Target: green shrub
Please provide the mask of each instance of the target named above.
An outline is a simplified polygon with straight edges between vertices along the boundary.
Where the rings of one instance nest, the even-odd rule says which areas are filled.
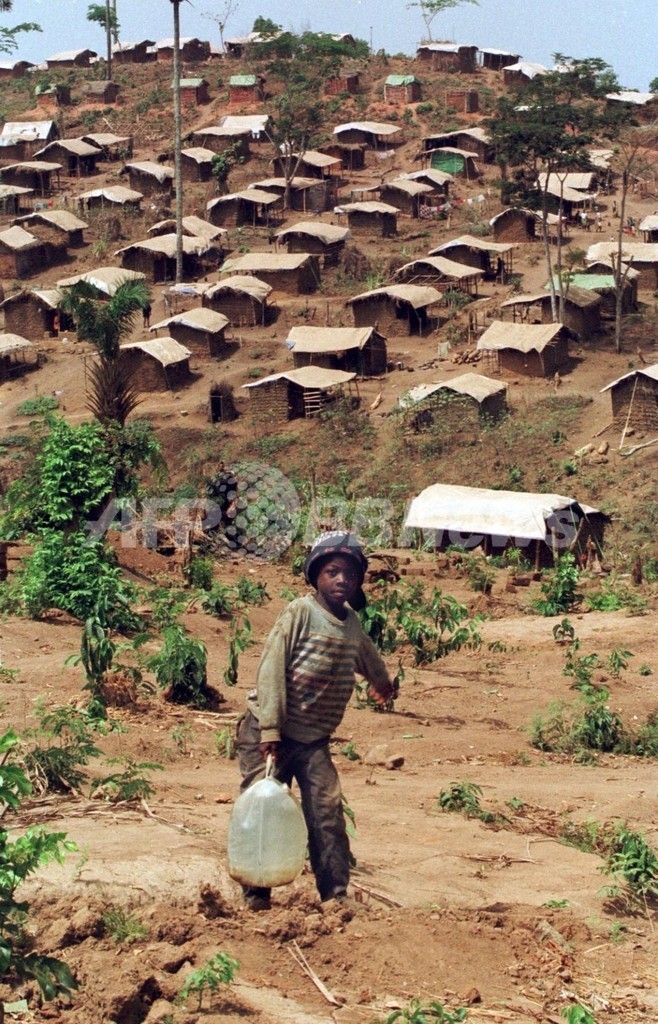
[[[148,937],[148,929],[135,915],[120,907],[111,906],[103,913],[102,918],[105,933],[117,944],[126,945]]]
[[[577,588],[580,575],[575,563],[575,556],[568,552],[558,556],[553,569],[545,572],[541,585],[542,598],[534,601],[531,606],[536,611],[545,616],[554,616],[569,611],[578,598]]]
[[[174,703],[190,704],[197,707],[203,707],[208,703],[209,689],[207,685],[207,651],[205,645],[200,640],[187,635],[182,625],[175,623],[163,629],[164,643],[161,651],[147,660],[147,667],[155,673],[157,685],[163,692],[166,699]]]
[[[56,409],[59,407],[59,401],[56,397],[48,395],[43,395],[32,399],[28,399],[22,402],[18,407],[16,411],[18,415],[31,416],[43,415]]]
[[[213,584],[213,570],[214,564],[213,559],[198,555],[194,555],[185,569],[185,576],[189,586],[205,591],[210,591]]]

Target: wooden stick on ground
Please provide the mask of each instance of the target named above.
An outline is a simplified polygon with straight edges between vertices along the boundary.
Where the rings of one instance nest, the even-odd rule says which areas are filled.
[[[341,1006],[342,1004],[333,995],[311,968],[296,941],[293,939],[288,948],[291,955],[304,972],[311,980],[323,997],[333,1006]]]
[[[351,883],[354,889],[358,892],[362,892],[389,906],[403,908],[404,904],[389,896],[379,891],[372,888],[356,882],[352,879]]]

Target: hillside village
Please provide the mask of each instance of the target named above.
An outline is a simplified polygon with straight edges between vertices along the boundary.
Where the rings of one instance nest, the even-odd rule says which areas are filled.
[[[63,866],[50,865],[28,884],[34,949],[66,961],[80,981],[79,993],[42,1002],[36,982],[10,978],[0,995],[35,1020],[143,1024],[224,1021],[379,1024],[438,999],[454,1021],[558,1021],[563,1010],[584,1008],[571,1024],[647,1021],[655,1015],[655,884],[636,904],[602,892],[607,835],[622,820],[657,849],[655,799],[656,644],[658,388],[658,96],[618,90],[597,98],[598,110],[618,109],[650,139],[623,187],[619,140],[606,133],[592,141],[588,169],[540,169],[528,205],[502,203],[504,167],[489,128],[502,97],[522,108],[526,85],[549,71],[517,54],[454,43],[423,43],[414,57],[370,53],[348,35],[334,37],[346,50],[323,86],[323,117],[307,150],[293,154],[272,144],[272,121],[280,88],[253,32],[218,49],[202,39],[181,39],[183,132],[182,279],[177,281],[172,39],[115,44],[111,81],[93,49],[55,54],[37,68],[21,60],[0,61],[0,485],[6,504],[44,446],[51,415],[76,428],[93,418],[90,397],[98,355],[65,297],[82,280],[95,304],[107,305],[127,281],[147,284],[149,299],[129,322],[116,357],[136,395],[127,423],[149,424],[166,465],[166,476],[143,467],[127,533],[110,524],[107,543],[150,634],[144,650],[154,655],[173,620],[206,648],[211,699],[187,706],[164,698],[159,681],[119,625],[103,690],[112,722],[75,785],[38,783],[11,825],[58,827],[79,845]],[[416,657],[408,639],[385,653],[402,682],[393,714],[374,714],[358,694],[332,747],[356,824],[355,912],[317,903],[310,873],[276,894],[270,916],[245,913],[225,867],[225,831],[238,780],[230,734],[254,680],[262,643],[286,602],[304,590],[298,567],[314,531],[335,526],[358,529],[371,552],[368,593],[375,604],[389,587],[413,603],[437,589],[458,601],[481,644],[464,642],[436,663]],[[48,733],[44,708],[81,709],[86,676],[75,660],[85,619],[58,605],[28,616],[11,589],[38,542],[14,517],[0,544],[4,584],[0,708],[6,728],[69,748],[66,731]],[[546,739],[584,694],[600,693],[624,740],[587,750]],[[196,1010],[176,998],[186,977],[220,949],[238,958],[240,973]],[[578,591],[559,612],[536,612],[564,552],[573,556]],[[151,780],[139,798],[113,799],[111,785],[90,785],[116,761]],[[248,509],[235,528],[225,502],[217,532],[195,512],[208,497],[221,504],[230,485]],[[275,494],[265,520],[247,520],[257,489]],[[203,592],[252,595],[213,607]],[[156,497],[169,510],[153,522],[145,508]],[[112,915],[133,926],[117,938],[108,923]],[[620,236],[625,270],[616,275]],[[194,582],[202,563],[210,580]]]

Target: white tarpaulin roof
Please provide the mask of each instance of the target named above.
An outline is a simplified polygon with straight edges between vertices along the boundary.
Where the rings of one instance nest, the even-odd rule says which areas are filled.
[[[405,407],[419,403],[441,390],[446,390],[473,398],[480,403],[490,396],[507,390],[507,382],[497,381],[480,374],[469,372],[448,380],[426,384],[421,384],[411,389],[399,398],[399,405]]]
[[[164,367],[182,362],[191,356],[191,351],[171,337],[162,338],[132,343],[121,346],[121,351],[127,351],[137,349],[154,358]]]
[[[422,308],[443,301],[443,295],[433,287],[408,284],[400,284],[398,285],[390,285],[363,293],[347,300],[347,305],[381,295],[395,300],[407,302],[415,309]]]
[[[105,294],[113,296],[120,285],[128,281],[146,281],[146,276],[143,272],[112,266],[102,267],[63,279],[58,280],[56,284],[59,289],[72,286],[80,281],[86,282]]]
[[[622,247],[622,258],[627,261],[658,263],[658,243],[633,243],[624,241]],[[618,250],[618,245],[616,241],[596,243],[587,248],[586,261],[591,262],[608,260],[612,257],[616,258]]]
[[[150,161],[142,161],[138,162],[132,162],[126,163],[124,169],[129,171],[132,170],[154,177],[161,183],[167,180],[172,180],[174,177],[174,171],[171,167]]]
[[[266,205],[270,205],[281,201],[281,196],[276,193],[250,187],[248,189],[235,193],[217,197],[207,203],[206,209],[210,210],[220,204],[237,200],[241,200],[252,203],[255,205],[261,204]]]
[[[285,343],[287,347],[297,352],[306,353],[332,353],[345,351],[351,349],[362,349],[375,332],[375,327],[349,328],[339,328],[299,326],[291,328]]]
[[[36,244],[39,244],[39,240],[29,232],[18,226],[14,226],[6,229],[0,232],[0,242],[9,249],[15,251],[28,248]]]
[[[120,185],[102,187],[84,192],[77,197],[78,201],[87,199],[98,198],[104,198],[111,202],[122,204],[130,202],[137,202],[144,198],[143,193]]]
[[[119,250],[115,251],[115,255],[135,249],[156,253],[160,253],[168,257],[176,257],[176,233],[162,235],[149,239],[137,241]],[[185,254],[203,255],[214,248],[211,239],[194,236],[182,235],[182,247]]]
[[[98,148],[102,148],[117,145],[131,141],[131,136],[120,136],[110,132],[88,133],[81,137],[82,141],[89,142]]]
[[[390,124],[371,121],[362,121],[345,123],[337,126],[333,129],[333,134],[338,135],[351,130],[358,130],[375,135],[386,136],[391,136],[400,132],[401,128]]]
[[[246,130],[257,136],[259,134],[265,131],[269,121],[269,115],[265,114],[250,115],[223,115],[219,120],[219,127],[227,129],[233,132],[241,132]]]
[[[2,128],[0,135],[3,137],[9,137],[13,140],[17,138],[32,141],[41,139],[46,140],[54,125],[52,120],[30,122],[26,121],[6,122]]]
[[[542,64],[525,61],[520,61],[503,68],[504,71],[518,72],[531,79],[539,75],[544,75],[549,72]]]
[[[53,225],[61,230],[69,232],[87,228],[88,224],[69,211],[61,210],[40,210],[16,219],[13,223],[18,224],[24,223],[29,224],[38,221]]]
[[[589,191],[592,185],[594,177],[594,172],[581,172],[559,171],[548,174],[544,172],[540,172],[538,176],[539,185],[543,188],[547,182],[552,191],[557,190],[558,194],[562,185],[567,189],[572,189],[578,191]]]
[[[388,204],[377,201],[361,201],[363,202],[345,203],[335,207],[334,212],[338,214],[359,212],[364,213],[380,213],[399,214],[399,209]]]
[[[228,233],[226,229],[212,225],[211,223],[195,215],[189,215],[182,218],[183,235],[211,240]],[[176,221],[172,218],[168,218],[152,225],[148,230],[149,235],[156,235],[166,233],[172,233],[176,227]]]
[[[9,333],[5,334],[0,334],[0,354],[4,356],[13,352],[32,348],[32,342],[16,334]]]
[[[15,170],[22,171],[31,171],[45,173],[62,170],[62,164],[48,161],[34,160],[18,162],[14,164],[4,166],[3,171]]]
[[[639,225],[639,230],[647,232],[658,231],[658,214],[651,214],[644,218]]]
[[[515,243],[498,243],[489,241],[466,234],[465,234],[441,244],[434,249],[430,251],[429,255],[435,255],[455,247],[462,246],[477,250],[504,254],[518,247]]]
[[[307,253],[298,253],[288,254],[255,252],[244,254],[240,256],[226,260],[220,269],[222,274],[234,271],[242,272],[275,271],[295,270],[307,263],[312,256]]]
[[[485,351],[511,349],[526,353],[530,351],[542,352],[555,338],[563,328],[561,324],[545,324],[533,325],[494,321],[481,336],[477,342],[477,351]]]
[[[411,501],[404,527],[434,530],[453,531],[457,534],[474,534],[512,538],[546,540],[547,521],[553,514],[565,510],[567,519],[560,518],[560,523],[578,522],[581,513],[597,513],[596,509],[578,503],[572,498],[554,494],[544,494],[486,489],[452,485],[433,484]]]
[[[306,235],[320,240],[325,244],[331,244],[337,242],[344,241],[351,237],[351,231],[347,228],[321,222],[300,222],[287,229],[281,231],[277,233],[276,237],[284,242],[288,236],[297,234]]]
[[[413,180],[402,178],[398,178],[382,182],[380,188],[388,188],[399,191],[411,197],[429,193],[433,191],[432,186]]]
[[[218,332],[224,329],[229,323],[228,318],[222,314],[205,307],[199,307],[189,311],[178,314],[165,319],[151,326],[149,330],[153,331],[170,326],[172,324],[180,324],[191,329],[209,332]]]
[[[614,387],[626,379],[643,376],[658,382],[658,363],[651,365],[636,369],[611,382],[611,383],[600,389],[602,393]]]
[[[285,379],[302,387],[323,390],[348,382],[356,377],[356,373],[318,367],[308,366],[294,370],[286,371],[268,376],[252,383],[242,385],[243,388],[253,388],[280,379]]]

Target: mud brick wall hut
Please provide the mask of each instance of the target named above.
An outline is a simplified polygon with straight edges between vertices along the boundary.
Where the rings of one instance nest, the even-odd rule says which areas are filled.
[[[140,210],[143,193],[121,186],[108,186],[104,188],[93,189],[79,195],[76,200],[80,206],[89,210],[95,210],[108,208],[118,210],[125,209]]]
[[[186,312],[177,314],[151,326],[150,331],[155,332],[163,328],[175,340],[188,349],[193,354],[218,358],[228,355],[230,351],[225,340],[225,330],[230,322],[226,316],[209,308],[198,307]]]
[[[59,136],[59,130],[53,120],[44,120],[40,121],[28,121],[7,122],[3,125],[0,135],[0,154],[4,160],[11,160],[22,161],[30,158],[39,149]]]
[[[261,225],[266,226],[281,217],[283,210],[283,198],[280,194],[255,188],[251,188],[243,191],[223,196],[216,197],[207,203],[208,220],[215,226],[232,227],[239,227],[246,224],[253,226]]]
[[[449,192],[450,187],[454,182],[454,178],[450,174],[431,168],[426,168],[417,171],[400,174],[398,179],[404,179],[414,181],[430,186],[432,192],[427,194],[434,197],[447,197]]]
[[[238,75],[231,75],[229,79],[229,104],[234,105],[257,103],[262,101],[264,97],[264,87],[265,81],[264,77],[253,74],[242,74]]]
[[[144,196],[164,195],[168,199],[172,197],[173,189],[174,172],[173,168],[150,161],[126,163],[120,174],[128,174],[130,188],[136,191],[141,191]]]
[[[563,305],[563,324],[577,334],[581,340],[588,340],[601,330],[601,312],[602,302],[601,297],[591,290],[581,289],[570,283]],[[550,324],[553,322],[550,293],[546,291],[535,294],[515,296],[501,304],[501,311],[510,311],[513,322]]]
[[[234,275],[212,286],[206,290],[202,296],[202,306],[213,310],[227,317],[230,324],[237,327],[264,326],[269,320],[268,298],[272,291],[272,286],[251,275]]]
[[[462,235],[438,246],[429,253],[430,256],[441,255],[462,264],[475,267],[484,271],[485,277],[490,278],[496,277],[499,272],[499,262],[502,262],[505,273],[511,273],[513,265],[513,252],[516,247],[515,243],[505,243],[491,242],[469,235]]]
[[[208,84],[205,78],[182,78],[180,82],[180,93],[181,105],[185,107],[196,107],[208,103],[210,99],[209,93]]]
[[[422,97],[422,88],[420,80],[413,75],[398,75],[392,74],[386,77],[384,85],[384,98],[385,102],[407,104],[420,101]]]
[[[484,554],[500,554],[509,546],[520,548],[536,569],[553,563],[558,556],[569,550],[577,557],[587,551],[588,542],[591,537],[601,551],[605,526],[610,517],[593,508],[563,495],[496,490],[434,483],[423,490],[410,504],[404,526],[408,531],[419,530],[421,541],[433,543],[436,550],[443,550],[451,544],[458,544],[468,549],[481,547]]]
[[[448,73],[474,74],[477,69],[477,47],[465,45],[445,43],[431,43],[419,47],[416,54],[416,59],[422,62],[429,63],[433,71]]]
[[[323,179],[341,175],[342,170],[342,162],[339,157],[330,155],[314,150],[307,150],[299,160],[299,169],[304,177]],[[277,156],[272,162],[275,173],[283,174],[283,158]]]
[[[658,243],[632,243],[624,242],[622,249],[622,259],[626,262],[632,262],[632,268],[638,272],[637,285],[639,290],[648,289],[654,292],[658,287]],[[616,258],[617,247],[615,243],[596,243],[589,247],[586,254],[586,263],[591,264],[602,260],[609,261]]]
[[[29,68],[34,66],[31,62],[23,60],[17,60],[13,61],[0,61],[0,80],[13,79],[19,79],[23,77]]]
[[[431,195],[433,190],[429,185],[416,181],[401,178],[383,182],[380,189],[381,202],[395,207],[399,212],[414,218],[418,218],[425,199]]]
[[[194,147],[181,150],[181,172],[183,181],[198,182],[206,182],[212,180],[212,161],[215,155],[214,151],[201,147]]]
[[[471,89],[453,89],[446,90],[445,95],[445,104],[447,108],[451,108],[457,112],[462,113],[477,113],[480,107],[479,100],[479,91]]]
[[[234,147],[236,156],[245,160],[249,158],[250,154],[249,140],[252,134],[248,128],[239,129],[220,126],[211,126],[191,132],[190,138],[195,147],[209,150],[216,154],[221,154]]]
[[[333,401],[342,394],[345,385],[349,386],[355,377],[354,373],[314,366],[306,366],[301,368],[272,375],[263,379],[243,386],[249,392],[250,408],[257,418],[273,422],[279,422],[297,418],[310,418],[317,415]]]
[[[5,332],[23,335],[33,341],[41,339],[44,335],[55,336],[55,320],[60,317],[58,310],[62,294],[56,289],[40,289],[28,290],[24,289],[4,300],[0,305],[5,317]],[[64,323],[65,318],[61,317],[61,329],[68,329],[70,322]]]
[[[32,234],[20,227],[14,226],[0,232],[0,278],[19,279],[31,276],[43,270],[48,264],[45,247],[42,241]]]
[[[343,144],[363,144],[372,149],[381,149],[391,145],[400,144],[402,140],[401,128],[397,126],[383,122],[365,121],[343,123],[333,128],[333,135],[334,141]],[[329,151],[327,147],[323,147],[325,151]]]
[[[83,83],[82,88],[83,95],[87,102],[91,103],[95,102],[101,104],[113,104],[117,101],[120,91],[120,87],[117,83],[110,81],[102,80],[100,81],[90,81]]]
[[[495,242],[507,242],[526,243],[536,240],[536,228],[537,218],[533,211],[520,208],[510,208],[491,218],[490,222]]]
[[[366,151],[368,147],[363,143],[348,143],[332,142],[323,146],[322,151],[326,154],[340,160],[344,169],[351,171],[364,169],[366,165]]]
[[[142,240],[116,251],[115,255],[120,256],[124,268],[143,273],[148,280],[154,283],[175,280],[176,250],[176,234],[166,234],[149,239]],[[182,240],[183,244],[183,272],[186,278],[193,280],[217,268],[222,258],[221,242],[184,235]]]
[[[360,83],[360,72],[352,70],[342,69],[332,77],[327,78],[325,82],[325,95],[338,95],[342,93],[353,95],[358,92]]]
[[[121,136],[111,132],[92,132],[80,137],[82,141],[94,146],[100,151],[97,157],[98,160],[107,161],[124,160],[130,157],[133,151],[133,139],[131,135]]]
[[[492,163],[496,154],[488,135],[484,130],[476,127],[472,129],[464,129],[446,133],[436,133],[423,137],[423,148],[427,153],[439,149],[455,149],[459,151],[471,153],[475,157],[484,163]]]
[[[123,365],[127,366],[135,386],[139,391],[159,391],[172,390],[186,385],[191,379],[189,361],[191,354],[189,350],[169,336],[157,339],[133,343],[120,347],[120,360]]]
[[[30,208],[32,202],[33,190],[31,189],[13,185],[8,185],[0,183],[0,214],[7,216],[14,216],[19,214],[22,209]]]
[[[290,329],[285,345],[292,350],[294,367],[315,366],[357,373],[361,376],[377,376],[386,372],[387,362],[386,338],[373,327],[357,328],[333,328],[304,326]]]
[[[327,178],[311,178],[296,176],[290,181],[289,198],[289,209],[306,213],[321,213],[331,208],[335,200],[336,190],[335,183]],[[283,203],[286,187],[285,177],[271,177],[254,182],[249,188],[256,188],[275,193],[280,196]]]
[[[68,211],[64,210],[43,210],[19,217],[14,222],[46,240],[43,229],[49,229],[53,232],[52,241],[59,247],[62,243],[68,247],[79,247],[85,244],[84,230],[88,228],[88,224]]]
[[[201,62],[210,59],[210,44],[195,37],[180,38],[180,60],[186,62]],[[174,49],[174,41],[172,37],[155,42],[156,56],[157,61],[173,61]]]
[[[506,86],[521,86],[526,85],[532,81],[535,77],[547,74],[547,69],[541,64],[524,61],[518,61],[503,68],[503,81]]]
[[[96,162],[100,154],[98,147],[94,146],[79,139],[61,139],[54,141],[35,153],[35,158],[57,162],[64,168],[64,174],[75,177],[81,177],[95,174],[97,169]]]
[[[482,353],[482,369],[486,374],[504,372],[509,375],[540,376],[552,376],[564,368],[568,361],[568,338],[566,330],[561,324],[531,325],[494,321],[477,341],[477,350]]]
[[[61,51],[45,59],[48,70],[62,68],[85,67],[89,67],[91,63],[91,59],[98,56],[96,52],[89,49],[77,49],[79,50]]]
[[[468,372],[445,382],[418,385],[400,397],[398,405],[404,410],[403,414],[407,426],[416,431],[421,431],[438,421],[445,425],[451,424],[457,431],[471,430],[475,437],[481,426],[481,420],[496,422],[507,411],[507,383],[500,381],[495,381],[481,374]]]
[[[343,254],[346,241],[351,237],[350,229],[334,225],[310,221],[299,223],[288,229],[278,232],[276,236],[278,242],[284,244],[288,253],[310,253],[319,256],[323,268],[337,266],[340,262]]]
[[[334,209],[335,214],[346,214],[348,227],[352,234],[387,237],[394,237],[397,233],[397,224],[398,208],[390,205],[376,201],[361,202],[342,204]]]
[[[251,274],[270,285],[273,290],[295,295],[314,293],[320,285],[321,275],[318,258],[311,254],[248,253],[239,257],[228,259],[221,269],[221,275],[240,274]]]
[[[112,46],[112,59],[118,64],[141,64],[151,62],[155,59],[155,53],[153,49],[156,41],[147,39],[134,42],[121,42],[117,43]]]
[[[636,434],[649,434],[655,437],[658,433],[658,363],[632,371],[602,388],[602,392],[610,391],[614,426],[623,429],[632,428]]]
[[[363,293],[347,301],[347,305],[352,306],[355,327],[374,326],[383,336],[417,335],[424,336],[435,328],[437,317],[432,314],[432,307],[438,306],[442,300],[441,293],[434,287],[403,284],[388,286]]]

